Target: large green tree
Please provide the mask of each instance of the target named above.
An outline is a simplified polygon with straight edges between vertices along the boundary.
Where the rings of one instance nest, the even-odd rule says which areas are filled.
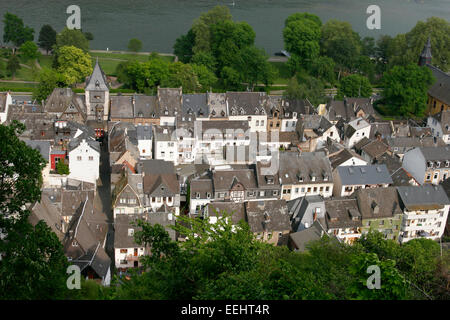
[[[57,32],[53,29],[54,28],[50,25],[47,24],[42,26],[39,35],[38,39],[38,43],[39,47],[46,50],[47,54],[53,47],[56,43],[56,38]]]
[[[4,16],[3,25],[4,23],[3,37],[3,41],[6,43],[12,42],[17,48],[27,41],[33,41],[34,37],[34,30],[28,26],[24,26],[23,20],[19,18],[19,17],[8,12],[6,12]]]
[[[66,84],[70,86],[78,82],[83,82],[87,76],[91,74],[93,69],[92,66],[92,62],[91,58],[89,54],[76,47],[72,46],[63,46],[58,49],[58,67],[57,71],[63,75],[65,79]]]
[[[401,66],[395,66],[384,74],[383,79],[383,85],[384,89],[382,94],[384,99],[385,104],[389,106],[393,113],[404,116],[423,116],[427,105],[427,91],[429,87],[435,80],[430,70],[427,68],[420,67],[416,64],[410,64],[405,67]]]
[[[26,61],[31,60],[38,58],[39,54],[38,47],[35,43],[31,41],[26,41],[28,42],[23,43],[20,48],[20,54]]]
[[[86,38],[82,31],[77,29],[68,29],[66,26],[56,37],[56,50],[64,46],[73,46],[82,50],[87,53],[89,49],[89,42]]]
[[[53,69],[43,68],[39,74],[38,81],[39,83],[33,92],[33,99],[36,99],[38,101],[42,101],[46,99],[52,93],[55,88],[62,88],[68,85],[65,82],[66,79],[64,75],[60,73]]]
[[[12,54],[9,58],[7,62],[7,67],[6,65],[7,70],[11,73],[13,80],[15,77],[16,73],[20,68],[21,70],[20,61],[16,54]]]
[[[66,293],[66,270],[68,263],[65,257],[60,243],[57,237],[42,220],[33,227],[28,221],[30,213],[26,208],[31,204],[40,200],[41,195],[42,177],[41,171],[45,165],[45,161],[37,150],[30,148],[17,137],[25,130],[25,126],[14,120],[10,125],[0,125],[0,228],[2,235],[0,239],[0,251],[2,255],[0,262],[0,299],[53,299],[64,298]]]
[[[359,35],[353,29],[349,22],[343,22],[333,19],[331,19],[322,26],[322,30],[321,49],[323,54],[332,58],[340,68],[344,68],[350,70],[353,68],[362,50]]]
[[[287,19],[283,31],[283,35],[285,48],[291,55],[295,55],[299,57],[303,66],[309,65],[312,62],[319,56],[320,50],[320,46],[319,42],[321,38],[321,24],[320,19],[316,19],[312,18],[312,15],[300,16],[297,13]]]
[[[355,74],[342,78],[339,84],[337,98],[339,99],[343,99],[343,97],[370,97],[372,94],[372,87],[368,78],[360,75]]]
[[[138,52],[142,50],[142,43],[139,39],[133,38],[132,40],[131,38],[128,44],[128,49],[133,52]]]

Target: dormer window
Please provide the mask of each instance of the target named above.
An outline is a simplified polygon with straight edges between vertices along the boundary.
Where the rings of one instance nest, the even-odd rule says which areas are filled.
[[[197,192],[196,195],[196,199],[200,199],[200,193]]]
[[[324,181],[328,181],[329,179],[328,174],[326,173],[323,174],[323,179]]]
[[[208,192],[207,195],[207,199],[210,199],[211,197],[211,193]]]
[[[299,173],[298,172],[297,177],[299,182],[303,182],[304,180],[303,176]]]
[[[100,84],[98,80],[96,80],[95,84],[96,88],[99,88],[100,86]]]
[[[433,168],[433,162],[432,161],[428,161],[428,168]]]
[[[165,116],[166,115],[170,114],[169,113],[167,109],[164,111]]]
[[[445,163],[445,166],[448,167],[450,166],[450,161],[447,160]]]

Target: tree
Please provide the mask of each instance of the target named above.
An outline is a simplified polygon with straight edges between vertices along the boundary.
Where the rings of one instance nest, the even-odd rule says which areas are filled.
[[[26,41],[20,48],[20,53],[21,55],[26,61],[38,58],[39,54],[38,47],[35,43],[31,41]]]
[[[191,28],[186,35],[182,35],[178,38],[177,38],[173,47],[174,51],[174,54],[178,57],[179,61],[183,62],[184,63],[188,63],[190,62],[193,55],[193,48],[195,41],[195,34]]]
[[[292,22],[296,21],[300,21],[309,20],[315,23],[319,28],[322,26],[322,22],[320,18],[316,15],[305,12],[301,12],[303,13],[295,13],[289,16],[285,21],[285,27]]]
[[[229,8],[225,6],[217,6],[205,13],[202,13],[199,18],[194,21],[191,29],[195,36],[195,42],[192,48],[192,52],[195,54],[201,51],[206,52],[211,52],[211,45],[212,33],[211,29],[213,25],[219,24],[225,21],[231,21],[231,16]]]
[[[375,39],[372,37],[365,37],[361,40],[361,44],[362,48],[361,54],[366,56],[371,57],[376,55],[376,48]]]
[[[332,58],[340,68],[352,69],[361,52],[360,37],[352,28],[349,22],[343,22],[333,19],[331,19],[322,26],[322,30],[321,49],[323,54]]]
[[[220,77],[224,87],[230,90],[238,91],[241,90],[242,85],[241,84],[241,77],[240,73],[231,67],[226,66],[222,69],[221,73],[221,77]]]
[[[422,68],[415,64],[411,64],[405,67],[401,66],[395,66],[384,74],[383,79],[383,85],[384,89],[382,94],[385,102],[391,109],[394,114],[398,114],[404,116],[415,116],[419,117],[423,115],[427,105],[427,91],[429,87],[435,80],[431,72],[428,68]]]
[[[141,51],[142,47],[142,42],[138,39],[134,38],[130,40],[128,44],[128,49],[133,52],[137,52]]]
[[[5,43],[12,42],[16,47],[20,47],[24,43],[27,41],[33,41],[34,37],[34,30],[28,26],[24,26],[23,20],[17,16],[10,13],[6,12],[4,16],[4,20],[3,21],[4,25],[3,40]]]
[[[39,82],[38,86],[34,89],[33,94],[33,99],[40,101],[44,100],[52,93],[55,88],[61,88],[66,87],[65,78],[62,74],[53,69],[43,68],[39,74],[38,81]]]
[[[242,80],[247,83],[252,91],[259,82],[264,84],[267,86],[273,83],[276,76],[276,71],[272,65],[267,61],[268,57],[264,50],[257,48],[254,46],[249,46],[242,49],[240,55],[240,60],[236,60],[242,64],[236,64],[236,70],[240,70]]]
[[[361,55],[356,62],[355,67],[356,70],[361,74],[367,77],[370,81],[372,84],[375,80],[376,65],[375,63],[371,58],[367,56]]]
[[[89,54],[84,52],[80,49],[73,46],[64,46],[58,49],[58,67],[57,71],[61,73],[64,76],[66,84],[70,86],[78,82],[84,81],[86,77],[92,73],[92,62],[91,58]]]
[[[68,164],[67,164],[62,160],[60,160],[56,165],[56,172],[61,175],[66,175],[70,173]]]
[[[82,31],[77,29],[68,29],[66,26],[61,33],[57,34],[56,39],[56,50],[62,47],[67,46],[73,46],[82,50],[87,53],[89,49],[89,42],[86,38]]]
[[[190,64],[184,64],[180,62],[177,62],[169,64],[169,72],[168,76],[164,78],[161,82],[161,86],[164,87],[174,88],[175,87],[182,87],[184,92],[189,93],[193,93],[198,89],[199,85],[198,79],[196,74]]]
[[[450,22],[444,19],[436,17],[431,17],[424,21],[419,21],[411,31],[405,34],[396,36],[397,45],[390,50],[390,58],[392,65],[401,65],[405,66],[412,63],[417,63],[420,55],[426,43],[428,38],[430,38],[432,51],[432,64],[436,66],[445,72],[450,71],[450,51],[449,47],[450,39]]]
[[[342,99],[345,97],[370,97],[372,94],[372,87],[367,77],[355,74],[346,77],[341,80],[338,87],[338,91],[337,98]]]
[[[47,25],[43,25],[41,29],[39,34],[38,43],[39,47],[46,50],[47,54],[53,47],[56,43],[56,38],[57,32],[50,25],[46,24]]]
[[[294,77],[289,80],[288,85],[283,95],[289,99],[307,99],[314,105],[316,105],[324,102],[324,88],[323,84],[319,79],[312,77],[305,73],[299,73],[297,77]]]
[[[292,19],[291,17],[286,20],[286,25],[283,31],[283,36],[286,50],[290,53],[296,55],[301,59],[302,65],[306,66],[313,61],[319,56],[320,49],[320,45],[319,43],[321,36],[320,24],[315,20],[308,16],[303,17],[305,18],[300,18]]]
[[[335,65],[334,60],[330,58],[325,56],[321,56],[313,61],[310,68],[311,70],[311,74],[315,77],[319,78],[331,84],[334,84],[336,78],[334,68],[335,70]]]
[[[217,68],[217,63],[215,58],[211,53],[201,52],[197,52],[192,58],[190,62],[193,64],[206,66],[210,71],[215,72]]]
[[[0,125],[0,229],[2,233],[0,240],[0,251],[2,255],[0,262],[0,285],[2,289],[0,293],[0,299],[53,299],[64,298],[66,291],[66,269],[68,265],[67,259],[63,253],[62,246],[56,236],[42,220],[33,227],[28,221],[30,213],[26,208],[28,204],[32,204],[40,200],[41,195],[42,177],[41,171],[45,165],[45,161],[37,150],[30,148],[17,137],[25,131],[25,126],[14,120],[10,125]]]
[[[90,32],[83,32],[84,35],[87,40],[90,41],[94,40],[94,35]]]
[[[13,80],[15,77],[15,75],[18,69],[19,70],[21,68],[19,59],[16,54],[12,54],[8,60],[7,65],[7,70],[11,73]]]
[[[209,88],[215,87],[216,84],[218,80],[214,73],[207,68],[207,67],[203,65],[199,65],[193,64],[191,66],[198,79],[199,86],[198,90],[205,92],[209,90],[211,89]]]

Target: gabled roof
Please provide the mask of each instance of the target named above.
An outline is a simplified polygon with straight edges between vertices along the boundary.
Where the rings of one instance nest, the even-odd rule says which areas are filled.
[[[326,215],[325,216],[326,225],[327,229],[338,229],[343,228],[362,227],[362,221],[361,214],[359,210],[357,200],[355,199],[342,198],[342,199],[325,200]]]
[[[108,91],[109,89],[108,82],[107,84],[106,76],[100,66],[98,62],[98,58],[97,57],[96,63],[93,69],[91,76],[87,79],[86,84],[85,90],[88,91]]]
[[[240,183],[243,185],[245,189],[252,189],[257,188],[256,178],[254,172],[254,170],[250,169],[233,169],[229,170],[218,170],[213,172],[213,183],[215,192],[223,190],[227,191],[231,189],[235,183]]]
[[[398,193],[395,187],[388,187],[386,188],[373,188],[361,189],[356,191],[356,195],[358,202],[359,208],[363,219],[372,219],[381,218],[392,217],[403,213],[400,207]]]
[[[418,210],[426,210],[439,209],[444,207],[444,205],[449,205],[450,201],[442,186],[440,185],[425,185],[421,186],[405,186],[397,187],[398,192],[403,204],[407,209],[411,211]]]
[[[245,203],[246,214],[248,223],[252,232],[255,233],[266,231],[266,232],[283,231],[290,230],[291,228],[287,205],[285,200],[272,200],[268,201],[253,201]]]
[[[338,167],[337,169],[343,186],[348,185],[363,185],[386,184],[392,184],[393,182],[387,169],[386,165],[367,165],[363,166],[352,166]]]
[[[436,79],[436,81],[430,87],[428,91],[429,95],[449,105],[450,103],[450,76],[441,70],[428,64],[426,66],[432,71],[433,75]]]
[[[355,157],[361,160],[365,161],[363,158],[351,150],[347,149],[342,149],[342,150],[330,156],[329,157],[330,162],[333,169],[334,169],[339,166],[343,163],[352,158]]]

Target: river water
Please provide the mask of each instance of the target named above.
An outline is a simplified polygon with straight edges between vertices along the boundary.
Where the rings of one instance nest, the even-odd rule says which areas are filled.
[[[282,32],[284,21],[290,14],[297,12],[308,12],[316,14],[325,22],[332,18],[350,22],[355,30],[363,36],[372,36],[376,38],[382,34],[394,35],[407,32],[419,21],[435,15],[450,20],[450,0],[233,0],[86,0],[0,0],[0,14],[2,18],[6,11],[19,15],[26,24],[34,28],[36,40],[42,24],[51,24],[58,32],[65,26],[68,15],[65,10],[69,5],[76,4],[81,8],[81,17],[82,29],[93,33],[94,39],[91,43],[91,49],[126,50],[129,38],[139,38],[143,43],[143,50],[171,53],[175,39],[188,30],[194,19],[204,12],[219,4],[228,5],[235,21],[247,21],[256,32],[256,45],[265,49],[271,55],[275,52],[283,49]],[[381,7],[381,30],[369,30],[366,26],[367,15],[366,10],[371,3]],[[3,21],[0,21],[0,41],[3,40]]]

